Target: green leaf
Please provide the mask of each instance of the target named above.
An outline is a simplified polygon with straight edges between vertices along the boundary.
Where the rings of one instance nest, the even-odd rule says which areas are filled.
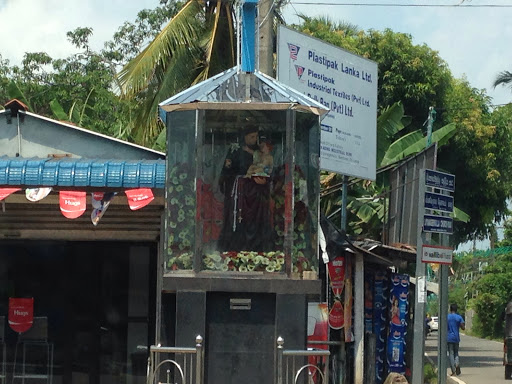
[[[69,116],[65,113],[63,108],[59,102],[55,99],[53,99],[50,103],[50,107],[54,115],[58,120],[63,121],[67,121]]]
[[[417,130],[401,138],[392,144],[386,154],[382,162],[381,166],[392,164],[406,157],[421,152],[426,146],[426,137],[423,136],[420,130]],[[444,145],[456,132],[456,124],[451,123],[435,131],[432,136],[432,142],[436,142],[440,145]]]
[[[403,120],[404,114],[404,109],[402,104],[398,102],[394,104],[390,107],[385,109],[377,119],[377,156],[376,160],[378,165],[381,164],[386,152],[391,144],[394,136],[404,128]]]
[[[154,68],[167,65],[161,60],[167,59],[173,56],[175,51],[181,47],[191,47],[199,38],[200,30],[196,22],[197,16],[201,11],[202,7],[201,1],[197,0],[190,0],[179,12],[162,30],[150,44],[136,57],[125,66],[121,71],[118,76],[122,86],[123,93],[129,96],[133,96],[147,88],[154,80],[156,74]]]
[[[165,126],[158,136],[155,142],[154,149],[165,151],[166,147],[166,128]]]
[[[465,222],[463,223],[467,223],[470,221],[470,217],[468,214],[461,210],[456,207],[454,207],[453,215],[455,220]]]
[[[7,87],[7,93],[10,99],[16,99],[22,102],[28,106],[30,111],[32,109],[28,101],[23,92],[16,82],[14,81],[10,81]]]
[[[80,117],[79,113],[75,108],[77,104],[75,100],[72,105],[70,109],[68,117],[69,121],[71,121],[78,124],[79,120],[80,122]]]
[[[381,166],[385,166],[396,162],[402,159],[408,155],[415,152],[419,152],[418,147],[418,143],[425,140],[420,130],[417,130],[402,137],[391,144],[386,152],[384,157],[381,163]]]

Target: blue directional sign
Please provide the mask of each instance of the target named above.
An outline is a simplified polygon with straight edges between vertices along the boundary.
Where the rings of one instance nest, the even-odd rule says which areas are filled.
[[[445,173],[427,169],[425,171],[425,185],[431,187],[446,190],[454,193],[455,187],[455,175]]]
[[[426,232],[442,233],[447,234],[453,234],[453,219],[449,217],[442,216],[428,215],[424,215],[423,226],[423,231]]]
[[[428,192],[425,192],[425,202],[424,207],[428,209],[441,211],[451,213],[453,212],[454,203],[453,205],[454,200],[452,196],[445,195]]]

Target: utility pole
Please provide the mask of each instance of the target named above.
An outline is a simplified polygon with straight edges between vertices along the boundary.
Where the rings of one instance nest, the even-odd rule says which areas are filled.
[[[260,0],[258,13],[259,39],[259,71],[274,78],[273,55],[273,42],[274,38],[273,25],[273,0]]]

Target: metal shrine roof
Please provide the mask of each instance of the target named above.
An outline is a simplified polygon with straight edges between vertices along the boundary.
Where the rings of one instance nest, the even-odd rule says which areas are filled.
[[[68,158],[64,159],[18,158],[10,158],[0,157],[0,186],[41,187],[49,186],[56,187],[96,187],[119,188],[152,188],[163,189],[165,185],[165,160],[155,160],[133,161],[86,159]]]
[[[222,110],[227,108],[247,110],[252,109],[284,110],[289,108],[306,110],[318,115],[325,115],[329,110],[321,104],[288,86],[258,71],[249,73],[243,72],[236,66],[185,90],[160,103],[160,116],[165,122],[165,113],[177,110],[198,109],[222,109],[218,104],[223,103]]]

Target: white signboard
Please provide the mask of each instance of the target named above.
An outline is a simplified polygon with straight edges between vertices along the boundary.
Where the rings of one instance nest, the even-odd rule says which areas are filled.
[[[448,264],[452,264],[453,249],[449,247],[438,246],[432,245],[423,245],[422,250],[422,262],[429,263]]]
[[[377,86],[378,76],[376,63],[332,45],[280,25],[278,32],[278,80],[283,83],[307,95],[331,110],[323,120],[321,127],[321,145],[320,156],[322,169],[365,179],[376,180],[376,131],[377,109]]]

